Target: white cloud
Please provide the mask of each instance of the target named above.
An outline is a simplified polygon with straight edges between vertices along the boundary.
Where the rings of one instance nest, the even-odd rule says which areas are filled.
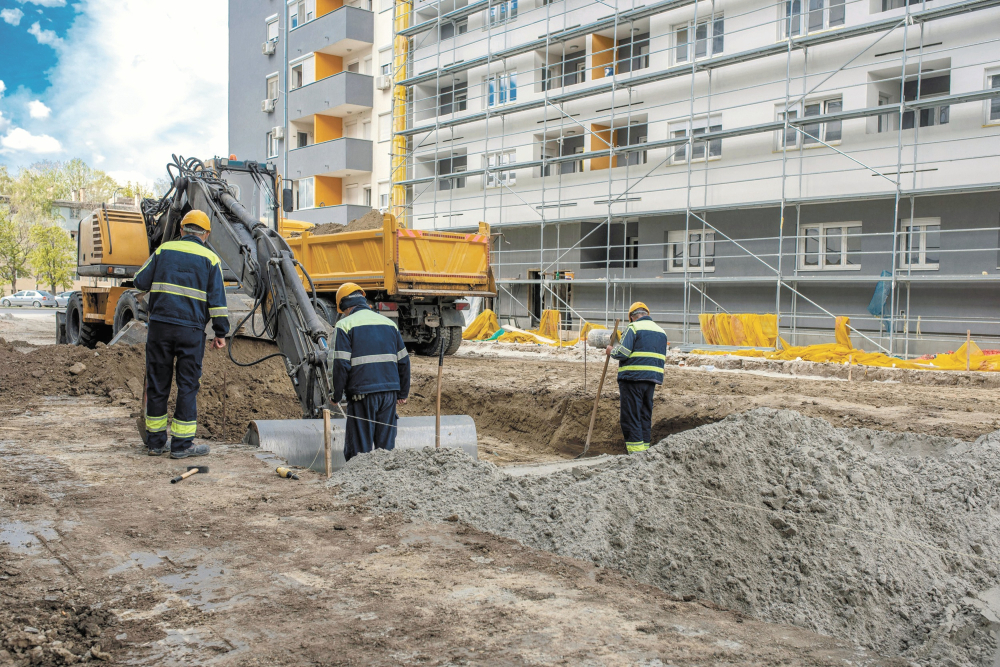
[[[203,157],[227,154],[228,36],[227,3],[198,0],[174,0],[170,3],[129,3],[129,11],[121,11],[121,0],[83,0],[75,6],[79,14],[58,52],[61,58],[50,75],[51,86],[47,103],[52,109],[52,127],[62,128],[56,134],[69,154],[97,164],[102,155],[101,169],[142,174],[148,183],[165,175],[165,166],[172,154]]]
[[[51,109],[39,100],[34,100],[29,102],[28,106],[29,108],[30,117],[34,119],[44,119],[49,117]]]
[[[17,0],[22,4],[28,3],[29,4],[33,4],[45,7],[61,7],[66,5],[66,0]]]
[[[24,15],[23,11],[17,8],[7,9],[0,10],[0,19],[13,26],[18,26]]]
[[[4,82],[0,79],[0,97],[2,97],[5,90],[6,90],[6,86]]]
[[[34,36],[39,44],[51,46],[54,48],[61,46],[64,42],[53,30],[41,29],[39,22],[35,22],[28,28],[28,33]]]
[[[35,135],[22,128],[12,128],[4,137],[0,138],[0,154],[21,153],[27,153],[35,155],[57,153],[62,151],[61,143],[56,139],[47,135]]]

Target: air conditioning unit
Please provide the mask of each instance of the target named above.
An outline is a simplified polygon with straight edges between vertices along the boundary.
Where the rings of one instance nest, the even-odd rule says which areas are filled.
[[[389,89],[392,85],[392,80],[390,75],[380,75],[375,78],[375,85],[377,89],[381,90],[385,90]]]
[[[269,56],[275,54],[276,50],[276,42],[271,40],[265,41],[262,45],[262,53]]]
[[[275,109],[276,103],[276,99],[264,99],[261,104],[261,108],[262,112],[268,113],[272,113]]]
[[[284,126],[277,126],[272,128],[272,137],[276,140],[284,140]]]

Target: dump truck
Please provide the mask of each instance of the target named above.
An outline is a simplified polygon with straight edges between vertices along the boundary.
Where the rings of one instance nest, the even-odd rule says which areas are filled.
[[[336,321],[335,292],[345,281],[359,283],[378,312],[397,321],[403,339],[415,354],[436,356],[443,345],[446,355],[459,349],[464,319],[460,309],[469,307],[465,297],[495,297],[496,289],[490,266],[490,229],[484,222],[474,234],[406,229],[392,214],[384,213],[381,228],[324,235],[312,234],[311,226],[284,219],[277,192],[269,190],[274,193],[273,230],[293,252],[298,277],[311,292],[315,309],[332,326]],[[58,342],[91,347],[109,341],[135,319],[146,320],[145,296],[134,288],[130,279],[165,238],[159,219],[174,200],[168,195],[159,200],[144,200],[142,212],[100,208],[80,221],[77,237],[77,271],[81,277],[112,279],[118,284],[86,286],[71,296],[64,316],[57,319]],[[199,165],[206,178],[228,193],[224,177],[228,171],[276,184],[281,181],[272,165],[218,158]],[[222,252],[233,331],[253,303],[243,284],[242,268],[231,268]],[[257,315],[237,333],[272,337],[265,326],[251,326],[262,319]],[[218,251],[214,230],[208,244]],[[167,169],[175,183],[176,164]],[[280,199],[292,200],[287,190]]]

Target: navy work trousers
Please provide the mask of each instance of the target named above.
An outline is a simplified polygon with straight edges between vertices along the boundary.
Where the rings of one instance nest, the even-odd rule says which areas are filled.
[[[347,417],[344,452],[345,460],[349,460],[356,455],[378,449],[392,450],[395,446],[397,418],[396,405],[398,392],[394,391],[368,393],[360,401],[348,400],[346,411]]]
[[[650,381],[637,381],[619,380],[620,402],[620,423],[628,453],[648,450],[651,443],[651,423],[655,383]]]
[[[197,395],[199,390],[206,339],[205,330],[158,322],[149,322],[146,346],[146,395],[145,418],[148,435],[147,446],[152,449],[163,448],[167,438],[167,411],[172,379],[176,371],[177,396],[173,418],[170,424],[171,451],[180,451],[191,446],[197,428]]]

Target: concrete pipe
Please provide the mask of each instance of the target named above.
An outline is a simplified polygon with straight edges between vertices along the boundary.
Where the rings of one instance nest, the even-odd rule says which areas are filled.
[[[587,338],[587,345],[591,347],[603,349],[607,347],[610,343],[611,329],[596,329],[589,332]],[[621,330],[618,334],[621,335]]]
[[[290,466],[309,468],[318,472],[325,472],[323,421],[318,419],[312,420],[261,420],[251,421],[242,443],[271,452],[287,461]],[[466,415],[441,416],[441,446],[463,450],[474,459],[478,459],[476,426],[473,419]],[[397,434],[395,448],[400,449],[419,449],[435,446],[435,418],[431,416],[399,417],[397,424]],[[337,470],[345,466],[344,447],[346,419],[334,417],[331,421],[332,435],[332,469]]]

